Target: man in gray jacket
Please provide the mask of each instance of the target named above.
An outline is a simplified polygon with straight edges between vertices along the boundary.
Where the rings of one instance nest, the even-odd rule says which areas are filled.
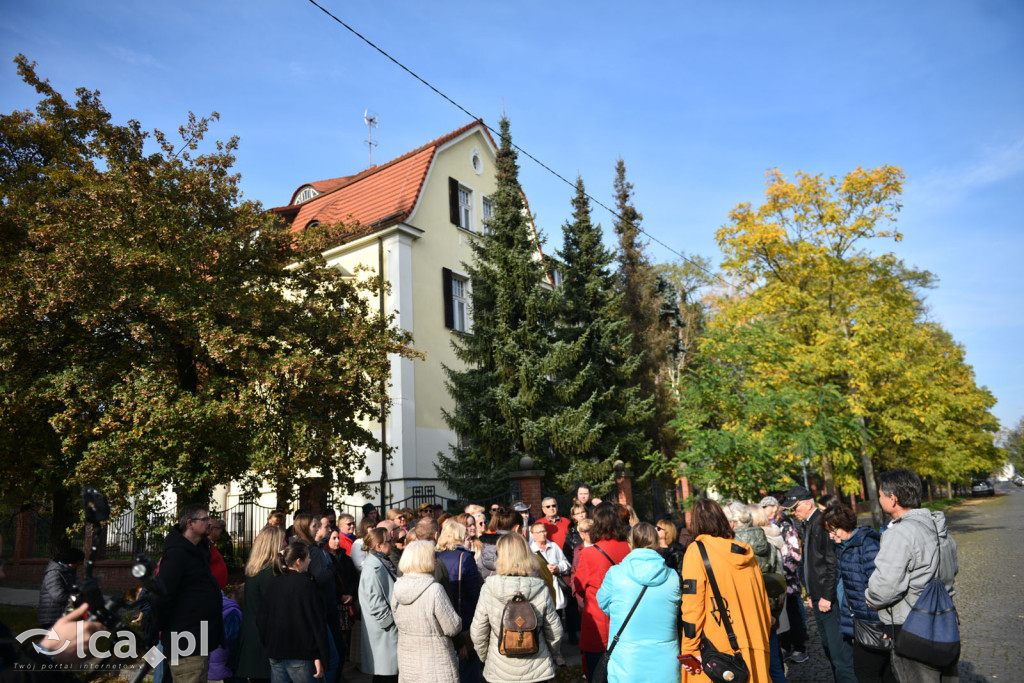
[[[865,595],[868,605],[877,610],[882,622],[892,625],[897,634],[918,598],[936,573],[951,595],[955,595],[954,578],[958,571],[956,542],[947,534],[945,516],[941,513],[920,508],[922,489],[920,478],[910,470],[898,469],[882,473],[878,479],[880,505],[892,520],[882,536],[880,549],[875,559],[875,569],[870,577]],[[893,669],[901,683],[933,682],[950,683],[958,680],[957,661],[942,669],[892,652]]]

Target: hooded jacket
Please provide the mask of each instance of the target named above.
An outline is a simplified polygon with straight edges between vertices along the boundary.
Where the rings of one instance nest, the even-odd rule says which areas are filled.
[[[205,631],[207,639],[207,652],[212,651],[222,643],[223,633],[221,591],[210,569],[210,541],[204,537],[195,545],[185,537],[176,525],[166,536],[159,568],[158,580],[162,586],[163,596],[156,607],[157,623],[166,652],[170,652],[172,633],[190,633],[196,638],[197,648],[201,643],[201,636]]]
[[[666,565],[658,551],[646,548],[634,549],[620,564],[609,569],[597,594],[598,607],[610,617],[609,635],[612,640],[618,634],[633,605],[637,605],[608,661],[608,680],[613,681],[679,681],[680,669],[676,656],[677,631],[676,619],[680,606],[680,575]],[[646,585],[647,589],[638,604],[637,599]]]
[[[865,593],[869,579],[875,568],[875,559],[879,549],[880,534],[871,527],[860,527],[845,541],[840,544],[837,551],[838,570],[843,582],[843,594],[840,615],[841,630],[844,635],[854,638],[854,618],[863,622],[879,623],[879,615],[865,603]]]
[[[768,644],[771,615],[762,577],[752,550],[746,545],[733,540],[700,534],[688,548],[684,558],[682,580],[682,633],[681,650],[683,654],[698,654],[702,632],[719,651],[731,652],[727,631],[715,606],[711,589],[697,542],[704,542],[720,593],[727,606],[733,629],[750,672],[750,682],[765,683],[769,680],[768,668],[769,660]],[[692,679],[683,671],[683,681]]]
[[[433,575],[409,573],[399,578],[394,585],[393,617],[398,630],[398,661],[399,681],[413,683],[429,680],[439,683],[458,683],[458,665],[451,639],[462,631],[462,621],[452,605],[444,588],[434,580]]]
[[[762,574],[771,573],[781,573],[781,556],[768,540],[764,529],[760,527],[745,527],[735,529],[735,539],[750,546],[753,552]]]
[[[48,629],[62,616],[77,576],[75,570],[66,564],[50,559],[45,569],[39,595],[37,618],[38,626]]]
[[[880,549],[875,559],[875,570],[869,579],[865,596],[867,603],[878,609],[882,623],[902,625],[920,595],[937,572],[951,596],[955,596],[954,579],[958,572],[957,549],[956,542],[948,535],[944,513],[912,508],[891,523],[881,537]]]
[[[525,577],[494,574],[485,580],[471,628],[471,635],[474,646],[484,666],[484,678],[491,683],[515,682],[530,683],[552,679],[556,674],[551,652],[558,652],[563,632],[551,595],[544,581],[537,577]],[[540,633],[538,653],[527,656],[507,657],[499,653],[498,642],[501,630],[501,621],[505,606],[518,590],[532,605],[537,614]]]

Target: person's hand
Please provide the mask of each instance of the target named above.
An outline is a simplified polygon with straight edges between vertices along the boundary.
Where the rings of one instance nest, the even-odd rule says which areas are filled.
[[[547,566],[549,570],[552,574],[555,574],[559,573],[558,566],[554,564],[553,564],[548,563]]]
[[[694,675],[700,674],[702,671],[702,659],[698,653],[694,653],[692,654],[681,658],[683,667],[689,674]],[[696,666],[692,666],[694,662],[696,662]]]
[[[592,498],[591,503],[595,506],[600,505],[603,501],[599,498]]]
[[[88,603],[82,603],[77,609],[61,617],[53,626],[52,630],[57,639],[54,650],[60,649],[61,651],[53,655],[54,662],[64,664],[74,663],[79,660],[78,653],[79,645],[77,624],[83,620],[88,608]],[[83,639],[81,647],[86,656],[90,656],[88,649],[88,640],[95,633],[103,628],[101,623],[93,621],[84,621],[82,633]],[[45,648],[50,649],[46,638],[40,643]]]
[[[458,658],[462,660],[468,660],[468,648],[465,644],[458,649],[457,654]]]
[[[832,604],[829,600],[822,598],[819,599],[818,608],[820,612],[826,613],[830,611]]]
[[[324,674],[323,665],[321,659],[315,659],[314,662],[315,669],[314,678],[324,678]]]
[[[354,598],[350,595],[342,595],[341,602],[344,605],[348,605],[352,603]]]

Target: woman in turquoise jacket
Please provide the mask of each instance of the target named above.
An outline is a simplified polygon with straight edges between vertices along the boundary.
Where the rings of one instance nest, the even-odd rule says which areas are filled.
[[[678,573],[668,568],[657,550],[660,544],[656,527],[641,522],[632,528],[629,539],[632,550],[621,563],[609,569],[597,594],[598,607],[610,617],[609,647],[644,587],[648,587],[623,632],[610,657],[607,668],[609,681],[679,681],[677,619],[680,609],[680,578]]]

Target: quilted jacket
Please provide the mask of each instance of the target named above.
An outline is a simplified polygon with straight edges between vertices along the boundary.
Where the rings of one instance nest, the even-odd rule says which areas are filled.
[[[471,628],[471,635],[474,646],[484,666],[484,678],[490,683],[518,682],[529,683],[549,680],[555,676],[555,665],[552,658],[552,652],[557,652],[563,635],[563,630],[550,593],[544,581],[538,577],[509,576],[494,574],[485,580]],[[538,615],[538,627],[541,632],[538,653],[528,656],[507,657],[498,653],[498,642],[501,629],[501,619],[506,604],[517,591],[522,593],[532,604]]]
[[[40,627],[48,629],[61,617],[69,599],[72,587],[75,581],[75,570],[67,565],[50,559],[46,567],[39,595],[37,622]]]
[[[880,622],[877,612],[868,607],[864,596],[869,579],[875,568],[875,559],[880,546],[880,533],[869,527],[859,527],[850,538],[840,544],[837,549],[838,569],[843,583],[843,598],[840,612],[842,633],[852,638],[854,634],[854,619],[876,623]]]
[[[454,609],[444,588],[435,581],[432,574],[404,574],[394,585],[393,617],[398,630],[398,669],[400,682],[417,683],[428,680],[440,683],[458,683],[459,679],[456,655],[451,639],[462,631],[462,620]]]

